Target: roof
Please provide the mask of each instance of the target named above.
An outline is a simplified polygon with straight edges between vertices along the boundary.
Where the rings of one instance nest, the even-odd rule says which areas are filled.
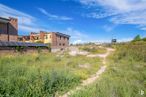
[[[7,47],[20,46],[33,47],[47,47],[47,45],[46,44],[38,43],[32,43],[18,42],[12,42],[0,41],[0,47]]]
[[[58,32],[55,32],[56,34],[61,36],[68,37],[69,39],[70,35],[69,35]]]
[[[0,17],[0,18],[0,22],[5,23],[7,23],[11,20],[6,18]]]
[[[33,32],[30,33],[34,35],[39,35],[40,33],[41,32],[45,33],[46,34],[54,33],[61,36],[68,37],[69,39],[70,35],[65,34],[58,32],[51,32],[40,31],[39,33]]]

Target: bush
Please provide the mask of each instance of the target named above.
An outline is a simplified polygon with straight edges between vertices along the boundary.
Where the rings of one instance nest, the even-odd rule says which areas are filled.
[[[132,40],[134,41],[132,42],[141,41],[141,39],[140,35],[138,35]]]
[[[90,86],[82,90],[75,93],[76,94],[71,95],[71,97],[145,97],[145,93],[144,95],[141,95],[140,92],[141,90],[145,92],[144,93],[146,92],[146,83],[145,78],[146,80],[146,72],[145,68],[146,66],[145,62],[146,54],[146,44],[142,42],[138,43],[132,43],[116,45],[116,51],[110,58],[113,60],[110,60],[110,64],[108,67],[107,71],[103,74],[99,80]]]
[[[86,46],[82,46],[84,47],[80,47],[79,49],[85,51],[95,54],[98,53],[105,53],[106,51],[106,49],[105,48],[93,47],[88,46],[90,47]]]
[[[34,53],[36,54],[26,54],[22,55],[20,54],[9,56],[11,55],[1,57],[0,60],[0,97],[23,97],[52,97],[53,93],[55,96],[56,92],[61,93],[62,93],[75,86],[79,84],[81,79],[72,72],[67,69],[65,69],[61,62],[63,61],[61,60],[60,62],[60,58],[55,61],[54,60],[55,56],[49,53],[45,55]],[[57,64],[57,66],[55,65],[51,65],[53,64]],[[51,60],[51,64],[50,62]],[[59,61],[59,65],[58,63]]]
[[[144,41],[146,41],[146,38],[141,39]]]
[[[15,71],[14,73],[16,72],[20,75],[12,75],[11,77],[3,78],[1,76],[0,83],[0,95],[5,97],[8,96],[21,97],[23,94],[23,97],[53,97],[51,96],[57,92],[60,92],[65,91],[69,89],[74,86],[80,82],[80,79],[72,74],[68,72],[64,71],[54,71],[54,70],[49,73],[49,72],[45,74],[42,74],[42,72],[34,72],[37,73],[33,75],[31,72],[30,76],[31,74],[31,77],[26,76],[27,72],[24,68],[25,71],[21,71],[24,69],[16,69],[20,71]]]
[[[5,96],[12,97],[52,97],[52,95],[54,95],[58,93],[60,94],[65,92],[69,90],[69,89],[78,85],[84,76],[88,76],[94,73],[99,69],[100,65],[100,59],[98,58],[88,58],[85,56],[75,56],[77,57],[70,56],[67,54],[62,55],[64,56],[59,56],[54,53],[40,53],[20,54],[16,54],[10,55],[0,56],[0,97],[7,97]],[[80,69],[79,64],[86,64],[86,63],[90,64],[89,68],[81,68]]]

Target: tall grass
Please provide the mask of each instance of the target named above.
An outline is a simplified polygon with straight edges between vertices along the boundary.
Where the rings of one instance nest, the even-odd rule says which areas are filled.
[[[120,45],[116,45],[116,51],[109,59],[109,63],[107,71],[103,74],[99,80],[93,84],[80,91],[79,91],[71,96],[72,97],[145,97],[146,95],[146,55],[146,44],[144,43],[130,43],[128,44]],[[145,94],[141,95],[140,91],[144,91],[145,93]]]
[[[100,61],[98,58],[94,59],[94,58],[89,59],[83,56],[79,56],[73,57],[66,54],[64,55],[58,55],[49,53],[43,54],[44,53],[37,54],[33,53],[35,54],[18,54],[10,55],[0,56],[0,97],[51,97],[54,95],[60,94],[65,92],[71,88],[74,87],[79,84],[82,79],[86,77],[83,76],[78,74],[79,73],[82,73],[87,76],[94,73],[98,69]],[[79,67],[79,64],[86,64],[84,63],[88,63],[90,64],[90,68],[83,68]],[[78,72],[77,74],[76,71]],[[88,73],[83,73],[86,72]]]

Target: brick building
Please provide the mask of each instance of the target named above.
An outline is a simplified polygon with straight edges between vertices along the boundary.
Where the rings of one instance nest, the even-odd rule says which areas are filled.
[[[36,42],[40,43],[51,44],[51,48],[54,49],[63,49],[69,46],[69,40],[70,36],[62,33],[56,32],[51,32],[47,33],[49,32],[40,31],[40,33],[31,32],[29,37],[27,36],[22,36],[18,38],[20,38],[19,41],[28,42],[28,38],[29,40],[29,42]]]
[[[45,37],[47,33],[48,32],[40,31],[40,33],[31,32],[30,35],[30,42],[36,42],[45,43],[44,40],[45,42]]]
[[[18,35],[18,20],[14,18],[11,17],[8,19],[0,17],[0,41],[17,41]]]
[[[30,36],[18,36],[18,41],[23,42],[30,42]]]
[[[70,36],[62,33],[56,32],[51,32],[53,33],[49,33],[51,34],[49,35],[51,39],[51,48],[54,49],[58,49],[56,48],[63,49],[69,46],[69,40]],[[48,38],[49,38],[49,37],[48,36]]]

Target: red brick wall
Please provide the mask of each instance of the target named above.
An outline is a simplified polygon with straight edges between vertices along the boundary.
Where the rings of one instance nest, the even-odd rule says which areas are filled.
[[[39,37],[38,41],[44,42],[45,36],[45,32],[41,31],[39,32],[41,33],[35,33],[31,32],[30,36],[30,40],[31,42],[35,42],[35,37]]]
[[[9,34],[12,35],[18,35],[18,20],[13,18],[10,18],[9,27]]]
[[[0,41],[8,41],[7,26],[7,24],[5,23],[0,23]]]
[[[67,37],[58,35],[56,33],[52,33],[52,42],[51,47],[55,49],[61,49],[62,48],[63,49],[69,46],[69,39],[68,41]],[[60,37],[61,37],[61,38],[60,39]]]
[[[40,32],[40,41],[42,41],[44,43],[45,36],[45,32],[41,31]]]
[[[0,40],[3,41],[9,41],[7,40],[12,41],[17,41],[18,37],[18,20],[13,18],[10,18],[10,22],[8,24],[6,23],[0,23]]]
[[[34,42],[33,32],[31,32],[30,35],[30,41],[33,42]]]
[[[51,46],[53,47],[57,46],[57,37],[55,33],[51,33],[51,41],[52,39]]]
[[[8,41],[8,35],[6,34],[0,34],[0,41]]]
[[[18,41],[18,36],[16,35],[10,35],[9,37],[9,41]]]
[[[0,34],[7,34],[7,24],[5,23],[0,23]]]
[[[9,41],[17,41],[18,37],[18,20],[13,18],[10,18],[9,27],[9,33],[10,37],[9,35]]]

